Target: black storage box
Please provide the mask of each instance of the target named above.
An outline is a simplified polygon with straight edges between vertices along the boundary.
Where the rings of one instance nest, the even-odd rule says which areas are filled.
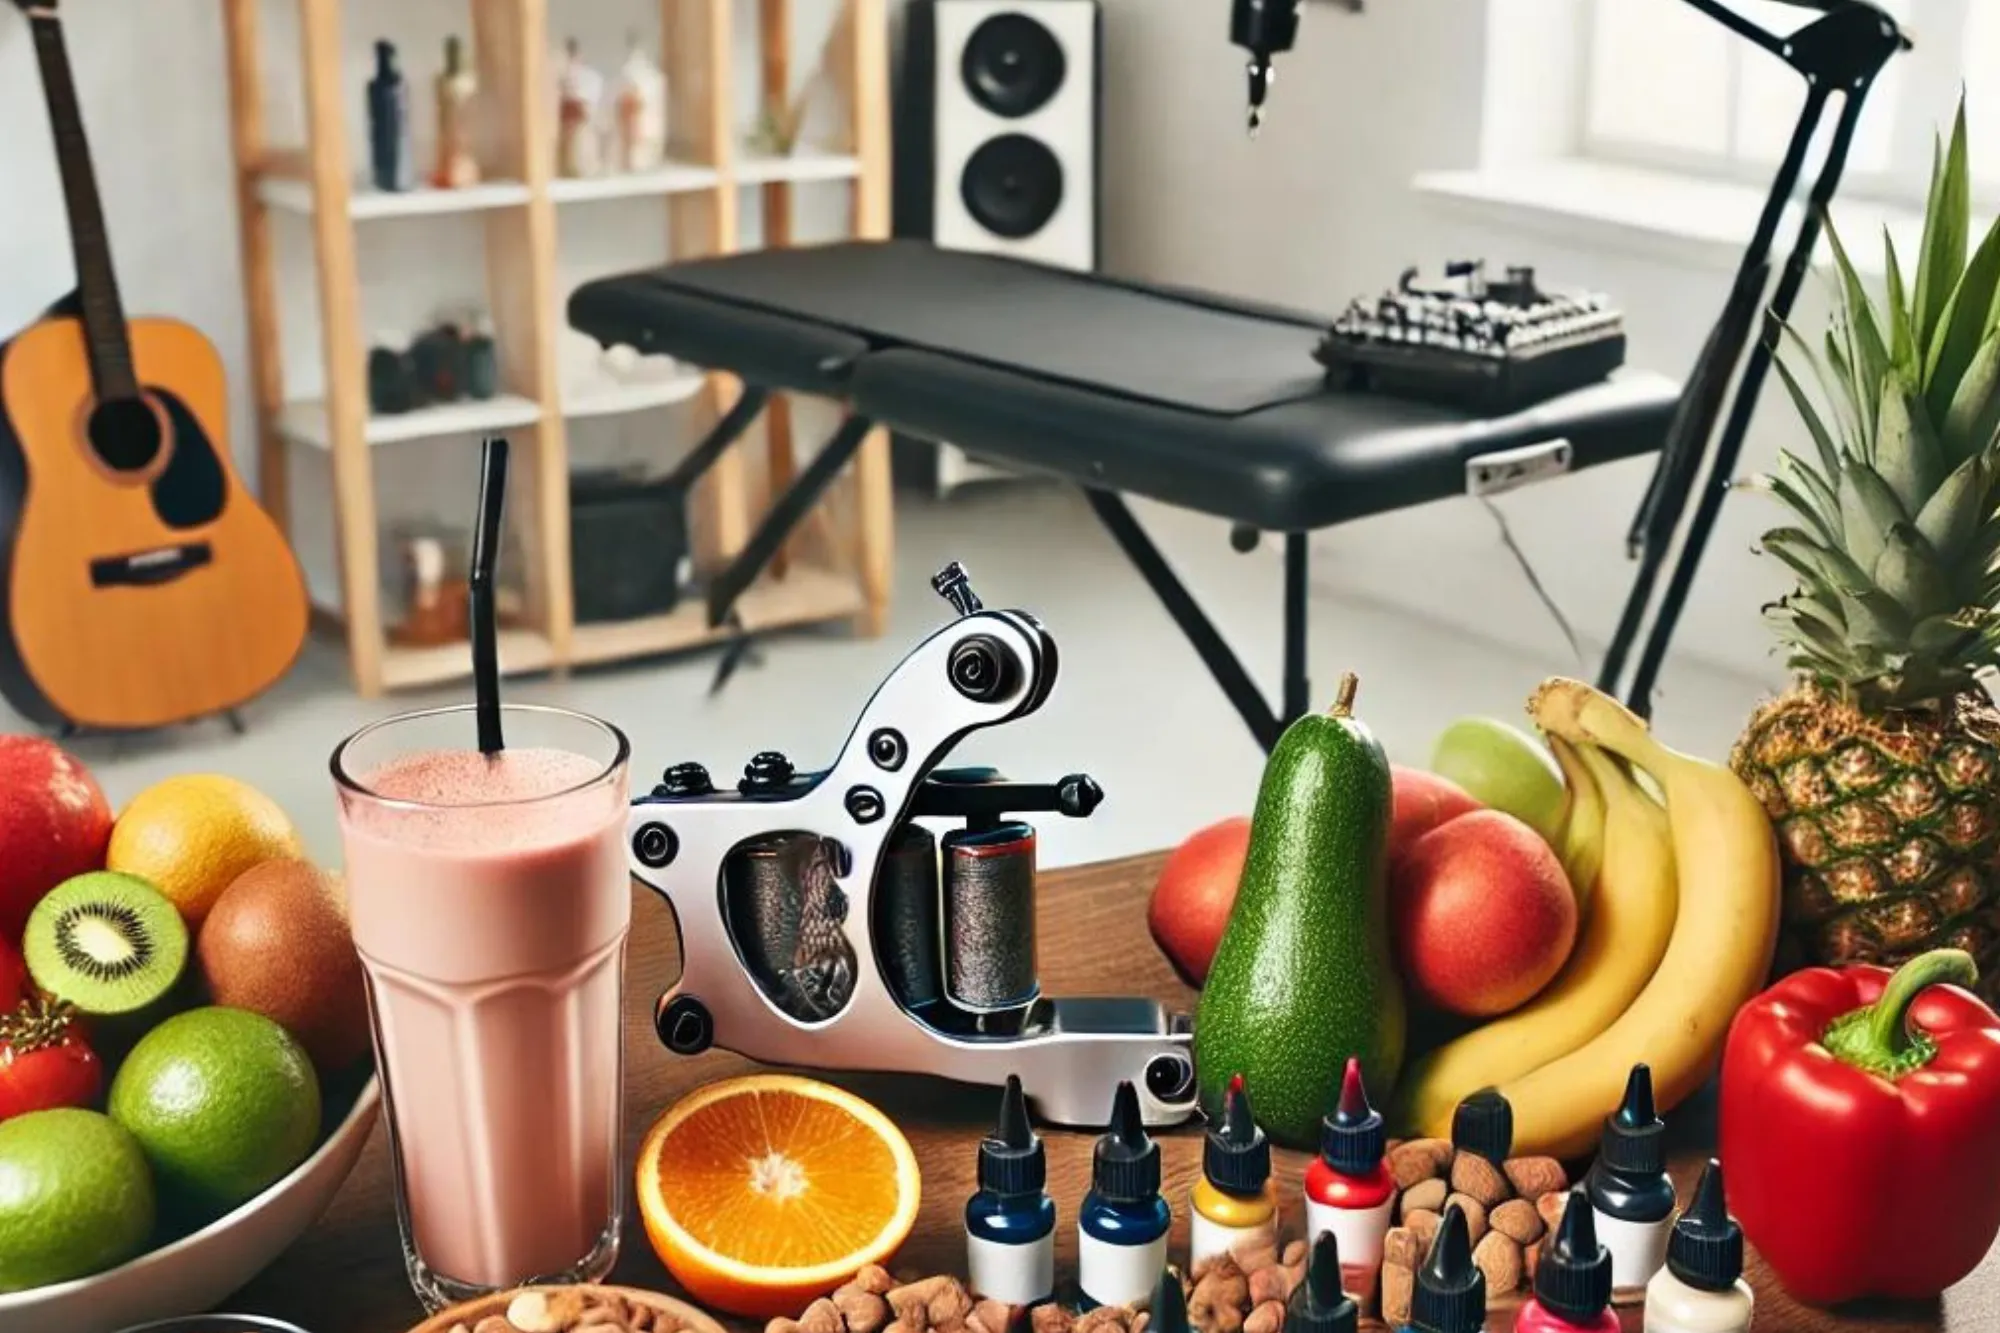
[[[572,574],[576,620],[589,623],[624,620],[673,612],[690,579],[685,491],[673,481],[641,478],[624,472],[574,473],[570,487]]]

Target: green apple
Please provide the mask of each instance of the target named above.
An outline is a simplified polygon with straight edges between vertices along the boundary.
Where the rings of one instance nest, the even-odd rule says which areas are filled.
[[[1553,845],[1559,835],[1565,812],[1566,795],[1561,775],[1545,746],[1525,732],[1496,719],[1470,716],[1452,723],[1436,740],[1431,763],[1431,771],[1455,783],[1483,805],[1515,816]]]

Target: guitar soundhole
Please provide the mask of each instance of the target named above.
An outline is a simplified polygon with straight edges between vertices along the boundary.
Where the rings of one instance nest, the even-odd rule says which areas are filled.
[[[156,460],[164,444],[161,423],[150,405],[142,398],[102,400],[92,412],[86,430],[93,448],[106,467],[116,472],[135,472],[144,470]]]

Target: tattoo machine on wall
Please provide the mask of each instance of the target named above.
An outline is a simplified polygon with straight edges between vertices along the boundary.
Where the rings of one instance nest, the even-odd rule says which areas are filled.
[[[1042,1119],[1066,1125],[1100,1125],[1121,1080],[1136,1084],[1147,1124],[1186,1120],[1196,1106],[1190,1018],[1143,998],[1053,998],[1040,992],[1034,923],[1035,833],[1023,811],[1088,817],[1103,795],[1092,779],[1077,773],[1052,784],[1012,783],[991,770],[937,768],[954,746],[974,731],[1026,717],[1047,701],[1057,675],[1057,643],[1034,617],[1021,610],[986,610],[955,562],[932,580],[957,617],[913,650],[877,689],[830,767],[801,773],[778,752],[758,753],[733,788],[721,791],[701,764],[676,764],[630,811],[628,836],[633,874],[665,898],[677,917],[684,962],[682,978],[657,1002],[655,1026],[668,1049],[691,1056],[716,1045],[769,1064],[925,1074],[1000,1087],[1015,1073]],[[939,838],[916,819],[962,821]]]

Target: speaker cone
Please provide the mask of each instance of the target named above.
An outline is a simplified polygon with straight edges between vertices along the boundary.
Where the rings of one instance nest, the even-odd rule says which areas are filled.
[[[1062,46],[1045,25],[1021,13],[1007,12],[993,15],[980,23],[966,43],[961,60],[961,78],[976,102],[992,114],[1010,118],[1024,117],[1046,104],[1060,89],[1066,76],[1066,60]]]
[[[1006,239],[1024,239],[1041,230],[1055,214],[1063,199],[1064,181],[1062,165],[1047,144],[1023,134],[1008,134],[991,139],[971,155],[962,172],[960,186],[961,199],[972,218],[989,231]]]

